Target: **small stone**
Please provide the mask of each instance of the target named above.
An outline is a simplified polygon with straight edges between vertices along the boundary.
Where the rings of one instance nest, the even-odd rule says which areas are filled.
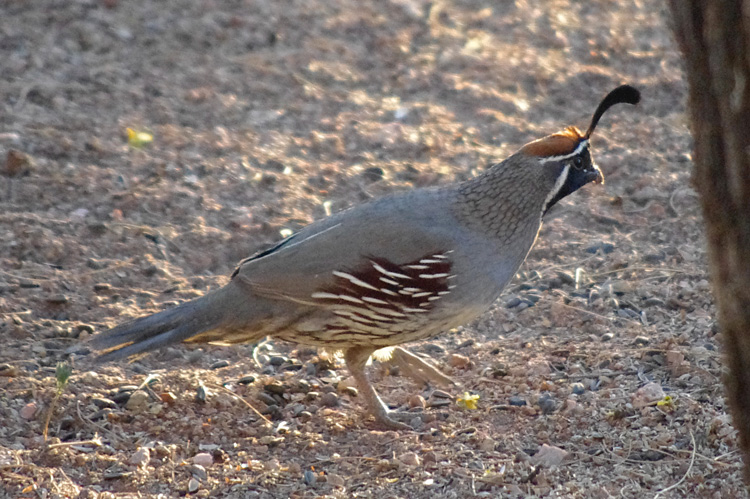
[[[517,407],[525,406],[527,405],[527,401],[523,398],[518,396],[512,396],[508,398],[509,404],[509,405],[514,406],[519,406]]]
[[[100,408],[108,408],[113,409],[117,408],[117,403],[112,400],[106,398],[100,397],[94,397],[90,400],[94,405]]]
[[[247,375],[242,377],[237,381],[238,384],[247,385],[252,383],[256,380],[255,376],[251,375]]]
[[[344,478],[337,474],[333,473],[329,473],[326,475],[327,483],[334,487],[339,487],[343,488],[346,484]]]
[[[661,386],[657,383],[651,382],[638,389],[633,396],[633,406],[637,408],[641,408],[662,400],[666,396]]]
[[[337,407],[339,404],[339,398],[337,394],[332,392],[330,392],[322,395],[320,399],[321,404],[326,407]]]
[[[30,402],[23,407],[20,411],[20,416],[24,419],[29,420],[33,419],[38,409],[38,405],[34,402]]]
[[[173,404],[177,400],[177,396],[172,392],[163,392],[159,394],[159,396],[162,402],[169,404]]]
[[[192,476],[188,482],[188,491],[189,493],[193,493],[197,491],[198,490],[200,486],[200,481],[193,477]]]
[[[606,333],[601,336],[601,340],[602,342],[606,342],[611,341],[614,337],[615,336],[611,333]]]
[[[459,354],[453,354],[449,357],[448,362],[450,366],[456,368],[463,369],[470,365],[471,361],[469,357]]]
[[[572,384],[571,385],[571,390],[573,394],[577,395],[581,395],[586,392],[585,391],[585,386],[581,383],[574,383]]]
[[[1,171],[3,175],[10,177],[16,177],[21,176],[27,173],[31,170],[33,162],[30,156],[27,154],[15,149],[8,149],[5,162]]]
[[[554,412],[557,407],[557,403],[555,399],[551,394],[547,393],[543,393],[537,401],[537,405],[541,408],[542,414],[550,414]]]
[[[413,452],[406,452],[397,457],[398,461],[408,466],[419,466],[420,460],[417,454]]]
[[[312,471],[310,470],[306,470],[303,474],[303,479],[304,483],[308,485],[312,485],[316,483],[317,482],[317,478],[316,474]]]
[[[132,393],[128,399],[125,405],[126,409],[131,411],[138,412],[145,410],[147,406],[149,398],[148,394],[145,392],[140,390]]]
[[[214,370],[230,366],[230,362],[226,360],[220,360],[210,365],[210,369]]]
[[[211,454],[203,452],[204,453],[199,453],[193,456],[192,461],[194,464],[202,466],[205,468],[209,467],[214,463],[213,457]]]
[[[495,440],[490,437],[486,437],[480,440],[479,449],[484,452],[491,452],[495,450],[497,443]]]
[[[647,337],[643,336],[639,336],[637,337],[636,337],[633,343],[637,346],[644,346],[649,344],[651,340]]]
[[[358,395],[358,391],[356,387],[352,386],[345,386],[341,391],[342,393],[347,395],[351,397],[357,397]]]
[[[592,254],[596,254],[597,252],[601,252],[601,254],[608,254],[614,251],[615,246],[610,243],[601,242],[596,243],[590,246],[585,249],[586,252]]]
[[[197,464],[193,464],[188,467],[190,472],[193,476],[199,480],[203,481],[208,478],[208,474],[204,466]]]
[[[271,384],[264,385],[264,390],[272,394],[282,395],[287,392],[289,387],[284,384],[276,382],[269,383]]]
[[[537,453],[532,456],[529,460],[533,465],[538,466],[550,467],[559,465],[569,453],[563,449],[545,444],[543,444]]]
[[[150,459],[150,449],[143,447],[141,447],[130,457],[129,462],[130,464],[135,465],[139,467],[145,467],[148,463]]]
[[[290,360],[289,359],[283,356],[274,355],[269,358],[269,364],[276,367],[280,366],[288,362]]]
[[[521,299],[517,296],[513,296],[505,302],[506,309],[507,308],[514,308],[521,304]]]
[[[209,390],[203,385],[201,383],[196,390],[195,401],[201,404],[202,404],[206,402],[210,394]]]
[[[373,182],[383,179],[385,173],[383,169],[379,167],[371,167],[366,169],[365,169],[362,175],[367,180]]]

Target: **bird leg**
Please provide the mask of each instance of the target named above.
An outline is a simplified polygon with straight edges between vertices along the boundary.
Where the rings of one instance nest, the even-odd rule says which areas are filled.
[[[391,353],[390,357],[387,361],[397,366],[403,370],[403,374],[409,377],[418,383],[425,384],[432,382],[444,386],[451,386],[456,384],[453,380],[445,375],[436,368],[418,356],[400,347],[394,347]]]
[[[404,423],[397,421],[394,416],[400,419],[401,414],[390,411],[379,396],[366,376],[365,369],[366,364],[371,355],[377,348],[358,346],[345,350],[344,355],[346,364],[368,406],[369,412],[374,416],[377,423],[389,429],[400,430],[412,430],[412,427]],[[408,415],[413,418],[413,414]]]

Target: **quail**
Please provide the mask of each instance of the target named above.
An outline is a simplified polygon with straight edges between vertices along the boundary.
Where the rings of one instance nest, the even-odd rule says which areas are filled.
[[[468,322],[488,310],[517,271],[537,238],[545,214],[555,203],[591,182],[602,183],[603,175],[591,157],[590,138],[601,116],[613,105],[620,103],[638,104],[641,94],[633,86],[621,85],[606,95],[597,108],[585,134],[574,126],[528,143],[502,162],[492,165],[478,177],[451,185],[419,189],[387,196],[316,221],[270,248],[240,262],[225,286],[165,311],[134,320],[92,337],[88,346],[100,352],[99,360],[108,361],[130,357],[178,342],[229,344],[256,342],[268,336],[299,344],[342,350],[345,362],[376,422],[385,428],[409,429],[400,419],[407,414],[389,410],[366,377],[365,365],[375,350],[393,346],[392,352],[412,372],[430,379],[447,380],[437,369],[396,345],[422,340]]]

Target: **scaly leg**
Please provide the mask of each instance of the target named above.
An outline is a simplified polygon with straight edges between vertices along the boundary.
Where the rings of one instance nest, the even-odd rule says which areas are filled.
[[[397,421],[393,418],[396,414],[390,411],[383,402],[366,376],[365,369],[366,364],[370,356],[376,349],[369,347],[359,346],[347,349],[344,354],[346,364],[368,406],[370,413],[374,416],[377,423],[387,428],[397,430],[412,430],[412,427],[404,423]]]

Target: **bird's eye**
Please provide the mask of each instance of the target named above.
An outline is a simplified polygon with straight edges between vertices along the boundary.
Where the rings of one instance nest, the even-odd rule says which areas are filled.
[[[574,158],[574,167],[577,169],[581,169],[583,165],[583,161],[581,157],[579,156]]]

